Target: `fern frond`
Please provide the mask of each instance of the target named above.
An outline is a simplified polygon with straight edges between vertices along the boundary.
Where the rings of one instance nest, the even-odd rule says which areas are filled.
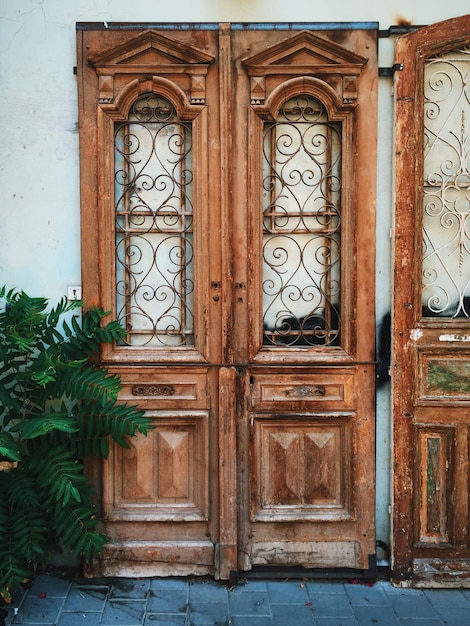
[[[21,464],[19,467],[7,473],[0,473],[0,497],[3,497],[9,504],[10,510],[17,509],[27,509],[36,508],[40,509],[43,505],[43,500],[42,495],[37,486],[36,480],[34,475],[24,470]]]
[[[41,562],[45,554],[45,547],[47,543],[48,525],[41,510],[39,509],[22,509],[14,509],[11,515],[11,522],[10,541],[17,554],[22,556],[23,560],[28,563],[35,562]]]
[[[22,457],[22,453],[21,448],[19,444],[9,432],[5,431],[0,431],[0,455],[12,461],[20,461]]]
[[[70,450],[65,445],[48,451],[42,445],[42,455],[35,454],[35,467],[29,467],[30,471],[35,473],[38,486],[46,495],[45,506],[54,506],[56,502],[61,506],[66,506],[70,500],[90,502],[91,489],[87,478],[83,473],[83,466],[76,458],[74,450]]]
[[[7,601],[10,597],[9,590],[13,587],[18,585],[33,574],[28,564],[32,561],[42,558],[43,552],[43,547],[47,533],[47,526],[40,506],[36,507],[32,505],[32,501],[28,499],[27,506],[22,507],[22,498],[15,497],[22,489],[12,490],[14,483],[10,485],[5,476],[0,473],[0,596]],[[10,473],[16,483],[20,473],[16,470]],[[21,479],[17,482],[22,483]]]
[[[84,506],[70,501],[67,506],[63,507],[57,508],[54,517],[53,529],[59,541],[77,556],[83,556],[87,562],[96,554],[101,552],[106,541],[106,537],[95,530],[99,522],[93,506]]]
[[[120,378],[116,376],[108,374],[107,370],[90,366],[70,369],[67,367],[59,367],[57,371],[56,380],[48,386],[48,390],[49,394],[57,397],[61,394],[72,400],[90,400],[96,403],[106,403],[110,400],[116,400],[117,395],[121,388]]]
[[[120,404],[109,402],[100,405],[88,402],[82,406],[77,418],[79,430],[76,436],[76,442],[79,447],[80,455],[87,456],[92,453],[101,458],[108,458],[108,446],[107,442],[108,436],[121,446],[128,448],[127,438],[139,433],[146,435],[148,431],[153,428],[153,419],[145,416],[145,412],[137,409],[124,403]]]
[[[69,433],[77,432],[78,429],[75,418],[66,413],[53,412],[41,416],[28,419],[15,425],[12,430],[19,433],[23,440],[36,438],[44,435],[53,430],[58,430]]]

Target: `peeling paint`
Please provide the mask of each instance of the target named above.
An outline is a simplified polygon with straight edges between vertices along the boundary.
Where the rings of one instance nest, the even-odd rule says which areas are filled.
[[[455,342],[470,342],[470,334],[465,334],[461,335],[457,334],[444,334],[439,336],[439,341],[444,342],[450,341]]]
[[[411,340],[416,342],[417,341],[423,336],[423,332],[422,329],[411,329],[410,334],[410,338]]]

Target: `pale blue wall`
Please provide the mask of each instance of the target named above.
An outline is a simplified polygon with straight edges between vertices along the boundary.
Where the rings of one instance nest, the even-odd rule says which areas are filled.
[[[269,0],[180,0],[176,3],[143,0],[0,0],[0,89],[2,105],[0,111],[0,283],[19,287],[34,295],[46,296],[55,301],[66,293],[67,285],[80,285],[79,187],[76,81],[72,68],[76,65],[75,44],[75,23],[89,21],[128,22],[339,22],[378,22],[383,30],[403,18],[414,24],[427,24],[466,14],[469,10],[468,0],[454,0],[449,4],[435,0],[329,0],[289,0],[282,3]],[[377,319],[390,309],[390,232],[392,211],[393,100],[391,78],[380,78],[379,83],[379,131],[377,265]],[[378,396],[377,426],[377,538],[389,541],[390,438],[390,413],[389,390],[385,389]],[[379,39],[379,65],[393,65],[393,39]]]

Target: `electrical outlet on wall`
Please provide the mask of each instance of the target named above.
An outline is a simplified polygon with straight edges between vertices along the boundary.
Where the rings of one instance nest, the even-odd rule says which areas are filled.
[[[82,291],[81,286],[68,286],[67,291],[67,297],[68,301],[81,300],[82,295]]]

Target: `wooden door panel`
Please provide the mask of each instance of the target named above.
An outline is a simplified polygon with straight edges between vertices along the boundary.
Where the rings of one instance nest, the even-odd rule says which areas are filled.
[[[255,373],[252,377],[252,408],[262,410],[291,410],[295,411],[304,410],[308,411],[318,407],[322,410],[340,411],[355,408],[354,385],[354,373],[350,370],[337,368],[328,370],[319,368],[308,373],[302,371],[296,374],[285,374],[282,370],[274,371],[269,374],[261,374]]]
[[[154,418],[154,429],[147,437],[138,436],[129,441],[129,448],[114,447],[106,466],[104,476],[106,485],[104,514],[106,520],[149,521],[155,520],[178,521],[208,520],[208,412],[167,414],[148,411],[148,415]]]
[[[252,489],[253,495],[251,517],[252,521],[283,521],[353,520],[351,509],[351,416],[321,417],[317,415],[299,418],[295,416],[278,416],[274,419],[260,415],[251,415],[253,426],[252,456],[254,469]]]
[[[396,77],[397,131],[396,189],[393,345],[394,464],[393,567],[395,580],[402,585],[431,586],[470,586],[469,501],[469,441],[470,423],[467,409],[469,396],[468,374],[470,370],[468,291],[469,279],[468,233],[464,225],[470,213],[468,166],[466,159],[469,114],[467,88],[462,79],[470,70],[469,40],[470,18],[466,16],[417,30],[398,39],[395,55],[404,68]]]
[[[433,350],[429,349],[418,349],[418,375],[419,385],[417,402],[435,402],[439,404],[447,403],[452,404],[460,401],[464,403],[469,401],[470,393],[470,364],[467,358],[459,352],[442,350],[437,347]]]
[[[432,425],[422,425],[416,424],[417,459],[416,476],[419,481],[417,501],[418,522],[415,539],[416,545],[441,544],[453,544],[452,513],[452,475],[455,470],[453,458],[454,454],[455,427],[443,427],[437,428]]]
[[[368,570],[375,554],[374,507],[374,358],[373,299],[366,299],[373,292],[374,220],[373,174],[366,161],[375,154],[375,126],[361,116],[370,108],[370,94],[376,94],[376,60],[373,51],[374,32],[355,32],[353,36],[329,32],[263,33],[254,31],[233,32],[232,47],[238,91],[233,140],[248,158],[232,172],[238,201],[246,209],[235,216],[234,249],[245,252],[234,257],[235,311],[235,329],[240,321],[243,331],[235,337],[235,360],[249,365],[239,372],[239,394],[245,398],[238,419],[239,455],[239,568],[290,566],[329,567],[335,560],[338,566]],[[323,158],[307,147],[311,132],[325,149]],[[311,183],[331,176],[331,186]],[[248,228],[248,240],[240,242],[239,233]],[[340,66],[348,78],[338,79],[336,71]],[[372,176],[355,185],[365,170]],[[325,219],[319,219],[320,207],[325,207]],[[336,182],[341,178],[341,195]]]
[[[129,332],[127,340],[102,351],[101,360],[122,377],[121,401],[140,405],[153,418],[155,427],[146,438],[131,440],[129,449],[114,448],[101,469],[103,526],[109,540],[100,559],[90,567],[91,574],[110,575],[159,575],[218,574],[217,549],[219,529],[218,414],[218,371],[209,364],[222,362],[221,237],[209,238],[210,227],[220,233],[220,191],[218,184],[208,187],[207,180],[220,180],[219,81],[214,61],[218,54],[218,30],[208,29],[172,32],[168,29],[82,27],[78,33],[82,173],[83,293],[87,306],[99,305],[120,319]],[[101,482],[99,472],[95,469],[98,487]]]
[[[322,541],[318,539],[314,541],[298,541],[294,540],[287,541],[255,541],[252,550],[252,561],[255,566],[289,566],[302,567],[308,569],[336,569],[340,562],[344,568],[357,569],[359,548],[357,543],[352,541]]]
[[[116,372],[120,376],[122,387],[120,397],[123,401],[131,403],[138,402],[143,408],[176,409],[183,401],[187,408],[203,409],[208,407],[207,374],[207,369],[194,367],[189,370],[179,370],[170,372],[167,367],[163,368],[155,366],[150,373],[148,368],[139,367],[127,368],[114,368],[110,371]]]

